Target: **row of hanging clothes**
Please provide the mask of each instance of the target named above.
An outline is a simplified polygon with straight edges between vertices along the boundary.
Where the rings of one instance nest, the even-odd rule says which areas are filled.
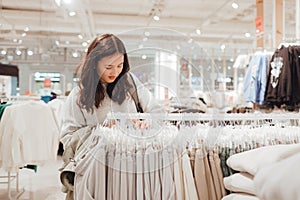
[[[236,172],[227,166],[226,161],[231,155],[266,145],[299,143],[300,134],[299,115],[257,115],[251,114],[213,115],[188,113],[180,115],[172,114],[156,116],[152,115],[142,119],[150,125],[142,130],[133,124],[131,119],[138,119],[146,114],[130,115],[114,114],[113,117],[115,122],[112,128],[99,125],[93,132],[89,142],[75,158],[74,164],[75,168],[74,195],[75,199],[180,199],[220,200],[231,192],[224,188],[223,178]]]
[[[265,104],[272,107],[276,106],[280,108],[284,104],[287,108],[287,110],[293,111],[300,102],[300,95],[298,91],[300,90],[300,43],[281,43],[274,53],[270,61],[267,85],[265,93]]]
[[[6,182],[1,183],[8,183],[8,199],[15,199],[24,193],[24,187],[20,192],[18,186],[19,184],[19,179],[18,178],[19,170],[24,168],[33,169],[35,173],[39,166],[49,163],[57,158],[57,152],[59,140],[59,129],[56,117],[52,108],[38,97],[36,96],[13,96],[8,98],[6,103],[0,105],[0,168],[4,170],[7,174],[7,176],[1,176],[1,178],[7,178]],[[16,178],[16,184],[17,194],[12,197],[11,186],[12,178]]]
[[[300,64],[300,43],[283,43],[274,51],[258,51],[253,54],[248,61],[246,73],[244,79],[244,102],[251,102],[258,105],[262,105],[271,108],[277,107],[278,108],[284,108],[289,111],[293,111],[297,109],[297,106],[300,102],[300,96],[297,91],[300,89],[300,83],[299,78],[300,74],[299,70]]]

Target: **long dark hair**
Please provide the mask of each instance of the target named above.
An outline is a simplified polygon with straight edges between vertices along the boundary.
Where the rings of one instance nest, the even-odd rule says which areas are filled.
[[[124,54],[124,59],[123,68],[120,74],[114,82],[108,84],[106,88],[107,93],[111,99],[119,104],[123,103],[126,97],[127,92],[131,86],[127,78],[127,73],[130,68],[126,51],[125,47],[123,43],[119,38],[112,34],[103,34],[96,37],[91,43],[88,48],[87,53],[81,65],[82,69],[79,84],[80,91],[79,93],[78,104],[81,108],[85,108],[89,112],[91,111],[93,114],[93,105],[98,109],[105,96],[104,88],[100,81],[100,78],[97,72],[98,63],[102,58],[119,53]]]

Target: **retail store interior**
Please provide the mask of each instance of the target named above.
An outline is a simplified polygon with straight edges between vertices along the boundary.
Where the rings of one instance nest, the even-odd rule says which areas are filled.
[[[143,0],[122,1],[118,0],[1,0],[0,5],[0,156],[0,199],[61,200],[67,198],[60,178],[63,163],[62,156],[64,149],[60,140],[60,132],[63,121],[63,107],[70,91],[78,85],[82,69],[81,64],[86,55],[88,47],[96,36],[105,33],[112,33],[124,42],[130,65],[130,70],[144,85],[167,113],[152,120],[171,121],[165,126],[176,123],[178,135],[184,132],[188,136],[181,138],[188,141],[188,157],[195,184],[188,184],[186,180],[181,181],[183,195],[178,191],[174,175],[172,189],[166,187],[161,180],[161,198],[155,198],[152,194],[136,192],[132,197],[126,192],[127,197],[109,197],[110,186],[107,181],[110,174],[106,172],[105,196],[100,195],[93,189],[90,199],[147,199],[147,194],[150,199],[187,199],[216,200],[238,199],[273,199],[277,186],[260,187],[271,173],[263,173],[265,169],[248,171],[247,167],[236,167],[233,163],[252,161],[253,151],[264,145],[266,149],[260,153],[268,158],[267,150],[278,151],[278,157],[272,157],[269,162],[257,157],[257,165],[267,167],[276,174],[276,168],[300,163],[297,153],[300,136],[299,110],[300,93],[300,0],[258,0],[254,1],[236,0]],[[208,176],[208,171],[200,172],[196,170],[196,157],[199,147],[207,150],[207,160],[211,159],[210,155],[218,156],[220,169],[216,179],[212,170],[214,165],[210,162],[208,169],[211,179],[201,182],[197,173]],[[251,191],[233,187],[229,182],[239,176],[250,181]],[[292,185],[289,189],[290,196],[277,191],[277,199],[296,199],[296,192],[300,196],[299,189],[294,193]],[[27,108],[17,113],[12,112],[7,115],[7,108],[27,103]],[[41,102],[47,106],[41,114],[32,102]],[[121,185],[111,187],[118,193],[129,188]],[[221,148],[235,150],[222,158]],[[33,157],[16,154],[17,151],[25,152],[27,147]],[[34,141],[29,141],[39,131],[47,136],[37,136]],[[46,152],[47,156],[35,155],[35,151]],[[278,176],[277,181],[285,183],[284,176]],[[133,182],[134,191],[138,191],[139,185]],[[295,186],[300,184],[299,180],[290,183]],[[27,138],[30,145],[23,143],[23,138]],[[162,130],[169,134],[171,129],[165,130],[163,126]],[[117,130],[113,129],[113,134],[121,134]],[[175,175],[175,158],[172,170]],[[186,156],[179,159],[184,164]],[[288,155],[297,157],[292,161]],[[240,157],[238,153],[249,153]],[[168,136],[159,139],[167,141]],[[120,125],[124,117],[120,115]],[[140,117],[148,120],[147,115]],[[166,197],[166,191],[172,191]],[[189,130],[195,135],[188,134]],[[257,133],[264,132],[263,136]]]

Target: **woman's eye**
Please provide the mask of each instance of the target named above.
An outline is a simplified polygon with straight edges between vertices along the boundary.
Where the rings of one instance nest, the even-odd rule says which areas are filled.
[[[123,66],[124,65],[119,65],[118,68],[122,68]]]

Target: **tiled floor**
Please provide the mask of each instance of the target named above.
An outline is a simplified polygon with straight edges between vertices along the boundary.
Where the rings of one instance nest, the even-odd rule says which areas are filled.
[[[65,200],[65,193],[61,193],[61,185],[59,177],[59,173],[58,169],[61,167],[62,163],[61,157],[58,157],[58,159],[52,163],[44,166],[39,166],[36,173],[30,169],[21,169],[19,173],[19,185],[20,189],[24,189],[26,191],[18,198],[21,200]],[[0,200],[8,200],[7,184],[0,184]],[[16,194],[16,183],[14,180],[11,185],[12,196],[14,197]],[[0,170],[0,176],[8,175],[2,170]],[[0,182],[8,181],[2,177]]]

